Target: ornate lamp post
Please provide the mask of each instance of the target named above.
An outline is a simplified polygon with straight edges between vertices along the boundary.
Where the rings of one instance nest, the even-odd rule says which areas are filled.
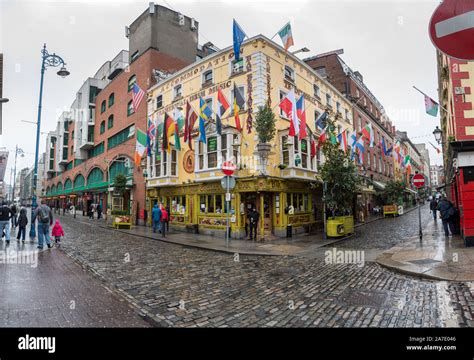
[[[32,198],[31,219],[33,219],[33,214],[37,206],[36,192],[37,184],[38,158],[40,137],[41,129],[40,131],[41,121],[42,99],[43,92],[44,72],[49,67],[61,67],[57,74],[63,78],[69,75],[70,73],[66,68],[66,64],[62,58],[54,53],[50,55],[46,49],[46,44],[44,44],[42,51],[41,49],[42,59],[40,89],[38,111],[38,119],[36,124],[37,126],[36,141],[35,158],[33,179]],[[33,239],[36,237],[35,224],[32,220],[30,227],[29,237]]]
[[[434,137],[435,135],[435,140],[436,140],[438,144],[442,144],[442,133],[443,135],[441,128],[440,130],[438,126],[436,126],[436,128],[433,132]]]

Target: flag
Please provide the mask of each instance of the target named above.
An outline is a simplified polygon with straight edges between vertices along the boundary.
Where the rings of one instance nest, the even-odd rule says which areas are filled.
[[[327,139],[327,136],[325,128],[321,133],[318,139],[318,146],[316,147],[320,148],[322,145]]]
[[[296,111],[297,117],[299,121],[299,140],[301,140],[307,137],[306,124],[306,118],[304,102],[304,95],[302,95],[299,99],[296,104]]]
[[[278,35],[279,35],[283,43],[285,50],[289,50],[287,49],[294,44],[291,28],[290,22],[288,22],[282,29],[278,31]]]
[[[426,113],[432,116],[436,117],[438,113],[438,110],[439,104],[429,97],[425,95],[425,105]]]
[[[318,117],[315,121],[315,128],[319,128],[318,127],[322,130],[326,127],[327,123],[326,122],[328,115],[328,114],[326,111],[324,112],[318,116]]]
[[[382,156],[382,157],[385,161],[385,155],[386,157],[387,153],[385,142],[385,138],[383,136],[379,143],[380,146],[382,151],[381,150]]]
[[[363,137],[360,137],[356,144],[356,148],[358,152],[359,158],[359,164],[363,164],[364,155],[365,149],[364,141]]]
[[[316,155],[317,150],[316,148],[316,144],[313,138],[311,137],[310,143],[311,149],[311,158],[314,158]]]
[[[372,124],[370,123],[369,123],[363,128],[362,133],[363,135],[369,143],[370,148],[371,147],[374,147],[374,132],[372,128]]]
[[[441,152],[441,150],[434,145],[430,142],[429,141],[430,144],[437,152],[439,155]]]
[[[169,138],[173,133],[175,130],[175,125],[173,120],[166,112],[165,115],[163,129],[163,134],[162,147],[163,151],[167,151],[168,152],[170,151],[170,147]]]
[[[184,128],[184,142],[187,142],[190,149],[192,150],[192,131],[194,127],[195,121],[196,121],[198,117],[196,113],[192,107],[189,102],[187,102],[186,107],[186,114]]]
[[[240,122],[239,113],[240,110],[244,107],[245,103],[245,101],[234,81],[234,90],[233,88],[234,94],[233,107],[234,111],[235,125],[238,131],[242,130]]]
[[[289,136],[294,136],[298,135],[299,131],[296,106],[295,95],[293,88],[282,100],[279,105],[279,106],[290,120]]]
[[[157,132],[155,142],[155,152],[158,153],[162,148],[160,139],[162,139],[163,133],[164,124],[163,122],[159,122],[157,125]]]
[[[145,95],[145,93],[136,83],[133,85],[132,96],[132,106],[135,112],[137,111],[139,106]]]
[[[180,123],[182,124],[184,120],[183,121],[183,116],[181,111],[177,108],[173,109],[174,129],[174,138],[175,142],[174,145],[175,149],[179,151],[181,150],[180,135],[180,127],[181,129]]]
[[[348,146],[347,134],[347,130],[343,130],[337,137],[338,141],[340,145],[340,149],[344,152],[345,152]]]
[[[349,145],[351,149],[351,160],[353,160],[354,159],[355,149],[357,141],[357,133],[356,131],[352,131],[349,137]]]
[[[135,160],[135,164],[136,166],[140,166],[141,160],[146,150],[147,138],[147,134],[139,129],[137,129],[136,136],[136,148],[134,160]]]
[[[223,134],[222,133],[222,121],[221,119],[223,115],[230,106],[228,102],[220,88],[218,90],[217,99],[217,103],[216,124],[216,130],[219,135]]]
[[[208,107],[207,103],[200,96],[200,107],[199,126],[200,136],[199,141],[204,143],[206,145],[206,141],[205,122],[210,120],[212,114],[212,110]]]
[[[247,36],[238,23],[237,23],[234,18],[233,23],[233,44],[235,61],[237,62],[240,61],[240,48],[243,41],[246,36],[247,38]]]
[[[147,155],[150,156],[151,156],[152,149],[152,145],[154,140],[156,136],[156,127],[153,121],[149,118],[148,120],[147,133]]]

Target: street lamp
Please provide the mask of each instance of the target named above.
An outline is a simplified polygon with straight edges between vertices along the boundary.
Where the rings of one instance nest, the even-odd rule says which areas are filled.
[[[62,58],[54,53],[53,54],[49,54],[46,48],[46,44],[44,44],[42,51],[41,49],[42,59],[39,100],[38,111],[38,120],[36,124],[37,128],[36,139],[35,160],[34,167],[32,195],[31,219],[33,219],[33,214],[37,206],[36,192],[37,184],[38,161],[39,151],[41,119],[42,102],[44,75],[45,70],[49,67],[61,67],[57,74],[63,78],[69,75],[71,73],[65,68],[66,64]],[[36,237],[35,224],[32,220],[30,227],[29,237],[33,239]]]
[[[437,125],[436,128],[433,132],[434,137],[438,144],[441,144],[442,142],[442,131]]]
[[[294,55],[295,55],[302,52],[307,52],[311,51],[306,47],[304,47],[300,49],[291,53]]]

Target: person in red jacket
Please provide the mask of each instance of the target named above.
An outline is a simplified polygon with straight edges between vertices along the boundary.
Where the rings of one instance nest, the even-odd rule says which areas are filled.
[[[161,207],[161,229],[163,237],[165,237],[166,230],[165,228],[166,224],[169,220],[169,214],[165,207],[162,204]]]
[[[64,230],[63,229],[60,223],[59,219],[56,219],[55,224],[52,229],[52,235],[55,239],[55,242],[58,248],[60,247],[61,236],[65,236]]]

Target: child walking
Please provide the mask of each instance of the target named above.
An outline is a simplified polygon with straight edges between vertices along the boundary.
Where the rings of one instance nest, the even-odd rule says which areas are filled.
[[[27,212],[25,208],[21,208],[20,213],[17,224],[19,226],[19,230],[17,236],[17,241],[20,241],[20,238],[21,236],[22,242],[25,242],[26,229],[26,225],[28,224]]]
[[[53,227],[52,231],[52,235],[55,239],[55,242],[58,248],[60,247],[61,236],[65,236],[64,231],[60,223],[59,219],[56,219],[55,224]]]

